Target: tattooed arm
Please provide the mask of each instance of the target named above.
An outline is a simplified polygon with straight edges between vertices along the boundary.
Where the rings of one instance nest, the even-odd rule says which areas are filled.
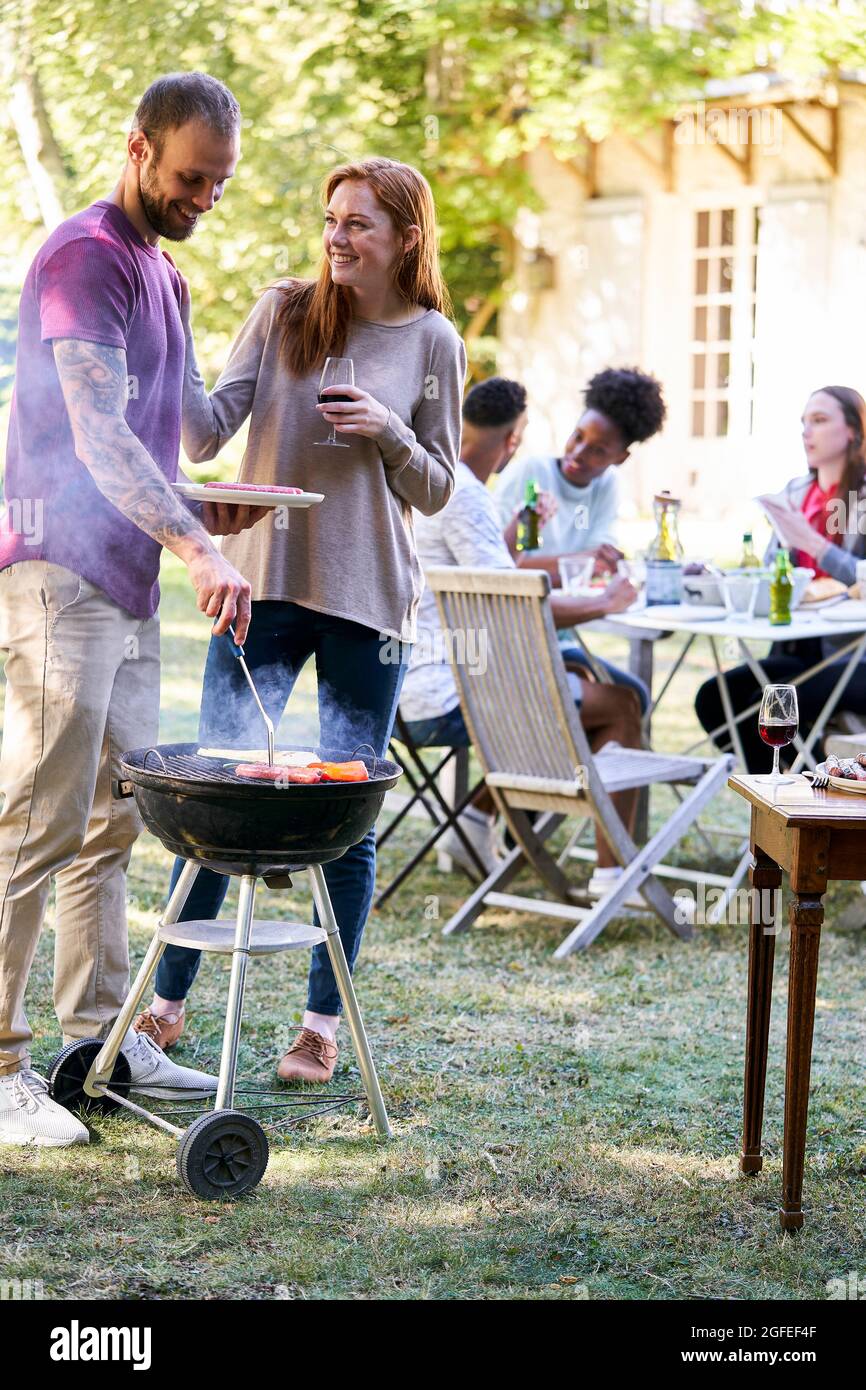
[[[250,617],[250,586],[221,555],[204,528],[183,503],[126,422],[127,388],[127,363],[124,349],[75,339],[55,339],[53,344],[54,356],[69,417],[76,452],[104,496],[146,534],[176,554],[187,565],[200,610],[215,619],[214,633],[224,633],[234,620],[237,642],[243,643]]]

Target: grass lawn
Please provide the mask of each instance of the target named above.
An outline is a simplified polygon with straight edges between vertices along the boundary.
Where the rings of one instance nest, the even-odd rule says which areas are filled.
[[[788,931],[779,941],[768,1084],[765,1171],[750,1182],[738,1178],[747,934],[743,926],[699,930],[693,943],[679,944],[648,918],[630,918],[606,930],[588,952],[556,966],[550,952],[564,929],[546,920],[493,911],[468,935],[445,941],[439,930],[466,890],[462,876],[441,876],[432,865],[414,878],[369,925],[355,979],[396,1134],[392,1145],[378,1144],[359,1107],[275,1133],[267,1175],[253,1195],[231,1207],[197,1202],[178,1185],[172,1139],[126,1116],[96,1121],[89,1148],[43,1153],[1,1148],[0,1279],[42,1280],[46,1298],[235,1298],[822,1299],[827,1280],[865,1269],[863,1200],[866,1165],[863,980],[866,934],[834,931],[833,916],[853,890],[833,890],[822,946],[806,1174],[807,1227],[798,1238],[778,1232]],[[251,963],[240,1071],[265,1086],[304,1008],[306,957],[293,953]],[[163,739],[194,738],[208,625],[195,612],[182,570],[165,566]],[[223,957],[206,957],[190,1006],[191,1025],[177,1059],[213,1069],[218,1061],[228,965]],[[131,950],[140,960],[165,897],[170,859],[158,842],[144,835],[134,852],[129,887]],[[44,933],[28,998],[40,1065],[60,1044],[51,1004],[51,929]],[[694,727],[690,695],[707,673],[695,659],[677,677],[677,701],[657,725],[658,746],[680,746]],[[315,692],[306,672],[291,705],[293,739],[315,735]],[[294,895],[260,893],[259,916],[308,914],[306,887]],[[382,874],[391,874],[422,830],[419,822],[383,853]],[[746,823],[742,806],[726,791],[718,816],[733,828]],[[335,1082],[357,1088],[347,1039]],[[698,843],[690,845],[695,863],[707,861]]]

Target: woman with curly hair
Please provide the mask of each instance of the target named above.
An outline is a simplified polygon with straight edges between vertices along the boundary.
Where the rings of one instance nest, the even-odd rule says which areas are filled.
[[[660,431],[667,413],[660,384],[654,377],[635,369],[607,368],[592,377],[584,393],[584,409],[560,457],[534,456],[510,467],[497,492],[507,537],[523,501],[526,482],[535,479],[544,497],[543,551],[521,557],[521,567],[546,568],[555,586],[560,582],[558,564],[559,558],[592,554],[596,560],[596,573],[616,572],[617,562],[624,557],[616,545],[618,498],[616,473],[629,457],[632,444],[645,441]]]
[[[660,384],[654,377],[633,368],[607,368],[591,378],[584,392],[584,408],[560,457],[536,456],[510,466],[497,492],[507,543],[511,544],[527,481],[536,480],[541,493],[543,550],[519,556],[520,567],[545,568],[555,588],[560,585],[559,559],[583,555],[595,557],[595,573],[613,575],[599,599],[607,613],[621,611],[620,593],[627,581],[616,576],[617,563],[624,556],[615,544],[618,503],[616,472],[629,457],[632,444],[645,441],[660,431],[667,413]],[[611,666],[606,667],[616,682],[636,690],[644,713],[649,706],[649,693],[641,680]],[[582,659],[568,628],[559,632],[564,658]]]

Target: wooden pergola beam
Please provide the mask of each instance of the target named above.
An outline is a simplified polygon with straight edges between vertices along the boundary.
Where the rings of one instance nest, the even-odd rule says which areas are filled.
[[[589,199],[597,196],[597,166],[599,142],[587,138],[584,148],[584,156],[582,160],[574,159],[568,159],[562,162],[565,167],[580,180],[584,190],[585,196]]]
[[[641,158],[659,179],[666,189],[669,181],[669,168],[665,157],[658,158],[645,147],[638,138],[628,135],[627,140],[629,145]]]
[[[676,192],[675,133],[675,122],[667,119],[664,123],[662,134],[663,142],[663,155],[665,175],[665,191],[671,193]]]
[[[830,134],[829,144],[825,145],[794,115],[787,103],[782,103],[779,108],[782,112],[784,118],[798,135],[823,161],[832,177],[838,173],[839,161],[839,108],[837,104],[826,108],[829,116]]]
[[[712,145],[734,163],[741,175],[744,182],[750,184],[753,180],[753,147],[751,141],[745,143],[743,155],[737,154],[733,147],[720,140],[712,140]]]

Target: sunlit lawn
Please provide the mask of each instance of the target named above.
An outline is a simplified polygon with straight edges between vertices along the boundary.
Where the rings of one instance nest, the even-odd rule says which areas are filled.
[[[827,1280],[864,1268],[864,1059],[863,970],[866,934],[834,931],[833,914],[853,890],[832,890],[822,949],[806,1181],[808,1224],[799,1239],[778,1233],[787,932],[780,938],[772,1025],[764,1174],[746,1183],[738,1175],[746,953],[743,926],[701,931],[690,945],[677,943],[648,918],[631,918],[608,929],[588,952],[556,966],[550,955],[563,926],[497,910],[462,938],[443,939],[439,928],[466,892],[463,877],[440,875],[431,862],[369,924],[356,981],[394,1125],[395,1142],[380,1146],[356,1107],[274,1136],[269,1170],[253,1196],[218,1209],[187,1196],[176,1175],[172,1139],[125,1116],[97,1122],[90,1147],[48,1154],[0,1149],[4,1201],[0,1218],[0,1278],[40,1279],[53,1297],[294,1298],[822,1298]],[[306,961],[291,953],[251,964],[242,1059],[243,1074],[265,1085],[303,1010]],[[172,563],[165,573],[163,739],[195,738],[207,624],[194,611],[182,571]],[[189,1030],[178,1059],[213,1069],[219,1056],[227,962],[210,956],[191,997]],[[140,959],[165,894],[170,858],[146,835],[136,848],[129,881],[132,952]],[[705,674],[694,653],[655,728],[658,746],[681,746],[695,729],[690,699]],[[51,930],[41,942],[29,1003],[43,1065],[60,1043],[50,1003]],[[283,727],[284,739],[316,736],[313,680],[305,674]],[[424,830],[417,821],[386,846],[380,875],[391,875]],[[276,916],[308,913],[306,891],[294,896],[262,893],[260,912]],[[717,818],[734,829],[746,823],[741,805],[726,791]],[[357,1089],[347,1044],[335,1081]],[[708,866],[701,844],[688,842],[683,855]],[[611,639],[598,649],[623,656]],[[677,647],[664,646],[662,669]]]

